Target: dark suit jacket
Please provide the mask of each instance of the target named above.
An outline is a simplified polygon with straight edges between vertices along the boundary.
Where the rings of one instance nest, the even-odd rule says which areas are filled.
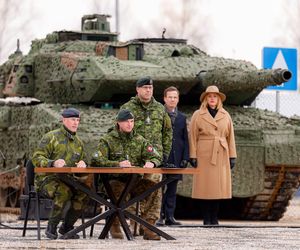
[[[168,163],[172,163],[173,164],[177,167],[179,168],[182,160],[189,160],[189,148],[188,135],[186,121],[186,116],[182,113],[178,111],[178,113],[174,122],[174,124],[172,124],[173,132],[172,146],[170,154],[168,159]],[[171,175],[176,177],[181,180],[183,175],[179,174],[177,175]]]

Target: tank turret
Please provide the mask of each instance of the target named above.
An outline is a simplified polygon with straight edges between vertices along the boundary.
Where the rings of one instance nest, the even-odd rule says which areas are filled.
[[[108,19],[110,15],[84,15],[81,21],[81,31],[57,31],[47,35],[44,39],[34,40],[28,55],[16,54],[0,66],[0,136],[1,140],[0,151],[0,207],[18,205],[18,196],[22,191],[22,172],[20,168],[31,155],[45,132],[60,126],[60,113],[67,106],[73,106],[82,111],[82,120],[79,133],[86,146],[88,157],[97,145],[99,139],[112,125],[119,106],[136,94],[135,83],[140,77],[148,75],[153,78],[156,98],[161,101],[164,89],[172,84],[180,90],[180,108],[190,117],[199,106],[199,97],[208,85],[215,84],[227,96],[226,105],[233,119],[236,137],[238,156],[233,175],[233,191],[234,199],[223,205],[223,218],[278,220],[284,213],[289,201],[299,186],[300,153],[300,121],[296,119],[288,119],[276,113],[247,107],[264,88],[271,85],[278,85],[291,79],[291,72],[286,69],[275,69],[267,70],[259,69],[250,62],[210,56],[195,46],[188,44],[186,39],[166,38],[165,33],[159,38],[139,38],[124,42],[118,41],[118,34],[110,31]],[[191,183],[191,176],[185,176],[178,189],[177,218],[183,217],[188,209],[190,217],[193,211],[199,211],[197,200],[190,199]]]
[[[249,105],[266,86],[282,84],[291,78],[291,73],[287,70],[276,69],[272,70],[259,70],[251,63],[246,61],[212,57],[192,45],[188,45],[186,40],[182,39],[151,38],[143,39],[135,39],[124,43],[117,41],[117,33],[111,33],[108,20],[109,15],[84,15],[81,22],[82,32],[70,31],[60,31],[50,34],[44,39],[33,41],[31,50],[29,54],[15,61],[11,73],[0,73],[5,80],[2,92],[4,96],[34,97],[44,102],[67,103],[91,103],[122,102],[135,94],[134,82],[142,76],[149,75],[154,79],[157,97],[161,97],[165,88],[171,85],[178,87],[182,95],[182,101],[186,103],[191,102],[197,103],[199,94],[209,85],[214,84],[227,95],[227,104],[240,105]]]

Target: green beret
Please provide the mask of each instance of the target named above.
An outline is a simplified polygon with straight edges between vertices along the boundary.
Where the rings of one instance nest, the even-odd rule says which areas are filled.
[[[65,118],[75,117],[78,118],[80,117],[80,111],[74,108],[68,108],[66,109],[62,112],[62,116]]]
[[[141,87],[145,85],[153,85],[153,80],[149,77],[142,77],[144,78],[140,78],[136,83],[136,87]]]
[[[129,119],[134,119],[134,117],[132,113],[128,110],[127,109],[123,109],[119,111],[116,118],[117,121],[125,121]]]

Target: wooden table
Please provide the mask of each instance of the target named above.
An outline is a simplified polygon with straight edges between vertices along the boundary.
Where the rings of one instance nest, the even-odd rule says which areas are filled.
[[[126,217],[131,219],[168,240],[175,240],[175,238],[166,233],[144,220],[140,217],[127,211],[126,209],[135,203],[140,201],[153,192],[174,180],[173,178],[166,178],[153,186],[141,194],[127,201],[125,200],[132,188],[138,175],[147,173],[150,174],[195,174],[199,173],[199,170],[195,168],[140,168],[136,167],[128,168],[122,168],[116,167],[110,168],[102,167],[104,168],[89,167],[85,168],[67,167],[61,168],[35,168],[35,173],[51,173],[55,174],[64,182],[87,194],[93,200],[108,207],[108,210],[94,217],[88,221],[65,234],[64,237],[72,236],[103,219],[107,219],[104,227],[98,239],[104,239],[107,235],[114,219],[117,216],[128,240],[132,240],[133,236],[126,221]],[[91,190],[74,179],[71,174],[75,174],[77,173],[99,174],[102,180],[109,199],[109,200],[106,199],[97,194],[96,190]],[[129,177],[125,187],[119,199],[116,199],[112,191],[109,181],[105,176],[108,174],[124,174],[128,174]]]

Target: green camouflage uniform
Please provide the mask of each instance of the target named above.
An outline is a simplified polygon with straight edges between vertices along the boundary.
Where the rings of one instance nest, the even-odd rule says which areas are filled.
[[[123,105],[122,105],[120,109],[128,109],[133,113],[135,122],[134,130],[141,135],[151,143],[158,151],[162,156],[168,157],[170,153],[172,142],[172,126],[170,118],[162,104],[158,102],[152,97],[150,103],[146,104],[142,103],[137,96],[130,98],[132,99]],[[153,180],[158,181],[162,178],[160,174],[154,174],[152,175],[145,175],[145,178],[149,178]]]
[[[120,161],[129,160],[133,166],[143,167],[146,162],[153,162],[158,167],[161,163],[162,157],[155,148],[150,145],[147,140],[133,131],[130,133],[121,133],[117,128],[117,127],[101,138],[96,151],[93,155],[92,164],[101,167],[118,167]],[[145,198],[146,205],[144,211],[143,218],[148,219],[157,219],[159,215],[156,210],[160,208],[160,197],[157,190]],[[117,198],[120,196],[126,183],[127,175],[125,174],[112,174],[110,177],[110,182],[114,193]],[[134,197],[140,194],[155,184],[155,182],[139,178],[135,184],[135,188],[130,193],[131,197]]]
[[[131,111],[134,115],[135,123],[134,129],[137,133],[141,135],[151,143],[158,151],[163,157],[167,159],[170,153],[172,144],[172,126],[170,118],[162,104],[158,102],[152,97],[150,102],[146,104],[141,102],[138,96],[136,96],[131,98],[128,102],[122,105],[120,109],[127,109]],[[145,174],[143,179],[148,179],[158,183],[162,178],[161,174]],[[142,215],[146,204],[143,202],[140,203],[140,208]],[[160,214],[160,203],[157,207],[156,213]],[[162,195],[160,189],[157,193],[159,199]],[[132,211],[132,207],[129,209]]]
[[[54,205],[49,217],[49,224],[57,225],[63,217],[63,211],[66,206],[68,201],[71,201],[71,206],[66,215],[64,222],[67,226],[71,227],[81,215],[83,209],[88,201],[87,195],[80,191],[76,190],[59,180],[55,174],[35,174],[35,184],[38,190],[50,198],[53,199]],[[33,153],[32,161],[35,166],[42,167],[52,167],[53,161],[60,159],[64,159],[67,167],[75,167],[80,160],[85,160],[85,155],[82,142],[76,135],[68,132],[63,125],[60,129],[51,131],[44,135],[37,150]],[[74,176],[79,182],[86,183],[87,175],[82,174]]]

